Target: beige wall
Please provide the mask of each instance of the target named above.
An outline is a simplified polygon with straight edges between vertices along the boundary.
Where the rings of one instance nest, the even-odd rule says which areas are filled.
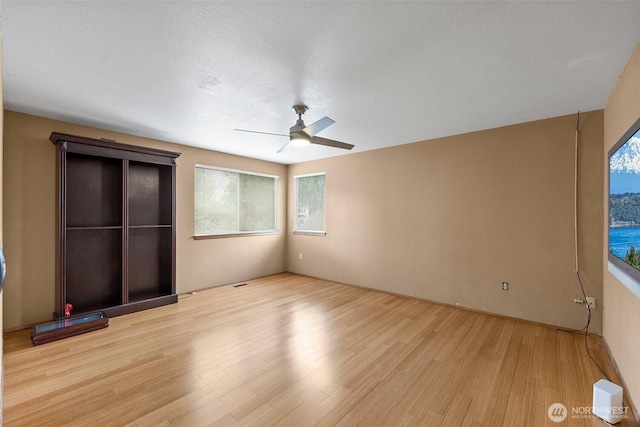
[[[574,272],[574,152],[576,115],[572,115],[485,131],[289,166],[289,187],[293,188],[293,175],[325,171],[326,175],[327,236],[292,235],[294,202],[290,196],[286,270],[318,277],[570,328],[583,328],[587,317],[585,307],[574,303],[573,298],[582,297]],[[581,162],[581,269],[589,294],[602,301],[602,199],[602,151],[603,111],[581,114],[580,156]],[[601,331],[601,317],[596,311],[592,325],[593,332]],[[510,291],[501,291],[502,281],[510,282]]]
[[[5,110],[4,145],[4,231],[6,254],[10,264],[5,290],[5,328],[14,328],[50,319],[54,310],[55,238],[56,195],[55,146],[47,139],[53,131],[90,137],[114,139],[120,142],[181,152],[177,169],[177,291],[182,292],[245,280],[284,271],[285,232],[286,166],[235,156],[56,121]],[[278,209],[281,214],[279,226],[282,231],[279,235],[203,240],[193,240],[194,197],[193,199],[194,167],[196,163],[250,171],[280,176]]]
[[[290,166],[288,176],[286,166],[177,145],[6,111],[5,128],[5,246],[12,263],[6,291],[5,328],[11,328],[49,319],[54,309],[55,193],[55,147],[47,139],[52,131],[115,139],[122,142],[183,152],[178,161],[177,287],[179,292],[239,281],[287,270],[344,282],[556,325],[581,328],[586,318],[584,308],[571,301],[581,296],[573,271],[573,208],[575,115]],[[327,171],[327,237],[291,235],[292,223],[280,214],[281,235],[273,236],[193,241],[193,167],[196,162],[281,176],[279,209],[285,212],[287,182],[296,174]],[[581,175],[580,266],[589,294],[602,300],[602,198],[602,142],[603,124],[602,111],[581,115],[580,152]],[[601,331],[601,318],[596,310],[591,330]],[[500,289],[501,281],[511,282],[508,293]],[[293,210],[292,196],[286,209]]]
[[[604,273],[604,296],[606,304],[604,311],[604,336],[608,345],[628,388],[625,392],[629,394],[637,407],[640,402],[640,339],[638,333],[640,329],[640,299],[636,297],[608,271],[606,223],[608,215],[603,215],[603,224],[604,228],[602,258]],[[640,116],[640,43],[636,48],[610,96],[604,111],[605,127],[603,156],[606,160],[608,152],[617,141]],[[607,172],[603,173],[606,189],[608,186],[608,177]],[[608,193],[604,191],[604,204],[608,203]]]

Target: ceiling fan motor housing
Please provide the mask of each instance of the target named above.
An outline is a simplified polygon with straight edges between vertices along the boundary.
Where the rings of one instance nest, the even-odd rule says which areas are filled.
[[[302,119],[298,119],[295,125],[290,128],[290,133],[291,135],[295,133],[303,134],[306,135],[306,133],[302,131],[305,127],[305,125]]]
[[[304,146],[310,143],[310,136],[302,130],[306,127],[303,121],[300,117],[294,126],[290,127],[290,142],[295,146]]]

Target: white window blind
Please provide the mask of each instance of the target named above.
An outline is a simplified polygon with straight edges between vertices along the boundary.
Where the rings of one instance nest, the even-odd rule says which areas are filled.
[[[278,177],[200,165],[196,165],[195,174],[195,216],[194,227],[196,236],[277,233],[277,185]]]
[[[295,187],[295,217],[294,232],[325,234],[325,173],[320,173],[316,174],[304,175],[294,177]]]

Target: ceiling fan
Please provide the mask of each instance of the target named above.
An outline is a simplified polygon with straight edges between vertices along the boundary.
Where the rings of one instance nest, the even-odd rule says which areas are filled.
[[[294,105],[293,108],[298,116],[298,119],[295,125],[291,127],[289,135],[240,129],[235,129],[236,131],[289,137],[289,142],[280,148],[277,152],[279,153],[285,151],[290,145],[298,147],[302,147],[311,143],[315,144],[328,146],[350,150],[354,147],[354,145],[341,142],[316,136],[316,134],[320,132],[335,122],[326,116],[310,125],[306,126],[302,120],[302,116],[308,108],[306,105]]]

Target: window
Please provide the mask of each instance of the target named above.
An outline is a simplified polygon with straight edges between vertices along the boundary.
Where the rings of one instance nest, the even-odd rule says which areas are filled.
[[[632,291],[640,299],[640,157],[638,148],[640,144],[640,117],[609,151],[609,197],[608,234],[609,240],[608,263],[608,270]]]
[[[195,172],[195,236],[224,236],[246,234],[270,234],[277,233],[277,223],[276,200],[278,177],[200,165],[196,165]]]
[[[295,186],[295,208],[296,212],[294,228],[294,232],[300,233],[319,234],[325,235],[325,173],[318,174],[294,176]]]

